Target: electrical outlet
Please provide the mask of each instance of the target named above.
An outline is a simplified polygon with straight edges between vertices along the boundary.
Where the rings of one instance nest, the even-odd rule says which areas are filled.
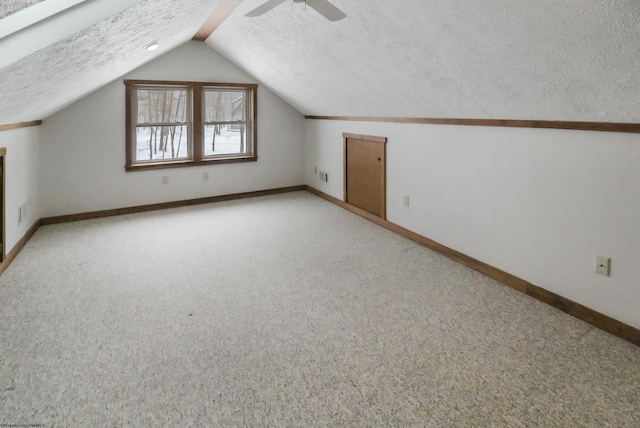
[[[203,175],[203,181],[209,181],[209,174],[208,172],[204,172]]]
[[[327,182],[328,182],[328,173],[321,171],[319,171],[319,177],[320,181]]]
[[[405,207],[409,207],[410,205],[410,200],[409,196],[404,196],[404,205]]]
[[[600,255],[596,255],[596,265],[595,269],[596,273],[606,276],[610,276],[611,259],[605,256]]]
[[[169,183],[169,177],[167,176],[162,176],[162,184],[164,185],[168,185]]]

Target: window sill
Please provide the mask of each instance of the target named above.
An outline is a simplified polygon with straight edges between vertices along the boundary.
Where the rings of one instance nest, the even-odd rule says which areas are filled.
[[[201,166],[217,164],[223,164],[247,162],[254,162],[258,160],[258,156],[250,156],[252,157],[230,158],[223,158],[209,159],[198,161],[186,160],[182,161],[168,162],[146,163],[131,165],[126,165],[125,168],[126,172],[149,170],[164,169],[188,167]]]

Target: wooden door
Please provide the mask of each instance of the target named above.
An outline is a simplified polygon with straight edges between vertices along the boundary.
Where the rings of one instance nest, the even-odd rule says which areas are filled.
[[[6,256],[6,246],[5,242],[6,236],[5,211],[5,162],[6,148],[0,148],[0,262],[3,262]]]
[[[344,133],[343,137],[344,141],[344,174],[345,180],[344,184],[345,202],[367,211],[384,219],[386,218],[386,138]]]

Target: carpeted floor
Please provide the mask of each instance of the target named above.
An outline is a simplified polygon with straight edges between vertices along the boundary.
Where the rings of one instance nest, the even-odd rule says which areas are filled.
[[[314,427],[491,427],[639,427],[640,419],[640,349],[498,283],[303,191],[282,195],[42,227],[0,279],[0,424],[41,424],[45,427],[185,426]]]

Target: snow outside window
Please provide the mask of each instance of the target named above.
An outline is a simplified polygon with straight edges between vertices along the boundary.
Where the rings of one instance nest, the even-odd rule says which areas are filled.
[[[213,162],[236,162],[257,160],[256,139],[256,98],[257,84],[226,84],[195,82],[174,82],[134,81],[126,80],[125,84],[127,88],[127,159],[126,170],[153,169],[180,166],[198,165]]]

